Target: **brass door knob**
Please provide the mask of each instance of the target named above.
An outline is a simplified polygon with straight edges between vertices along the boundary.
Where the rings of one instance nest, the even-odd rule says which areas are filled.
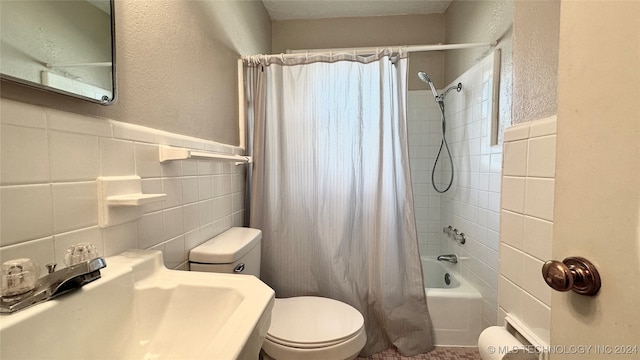
[[[542,268],[542,274],[545,281],[552,289],[559,291],[567,291],[572,290],[579,294],[591,296],[597,294],[601,286],[601,282],[599,274],[595,266],[587,260],[581,257],[567,257],[562,262],[553,260],[545,262]]]

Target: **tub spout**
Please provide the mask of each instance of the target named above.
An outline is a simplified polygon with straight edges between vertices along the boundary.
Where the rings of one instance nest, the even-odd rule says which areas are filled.
[[[454,254],[449,254],[445,255],[439,255],[437,258],[438,261],[446,261],[455,264],[458,262],[458,259],[456,255]]]

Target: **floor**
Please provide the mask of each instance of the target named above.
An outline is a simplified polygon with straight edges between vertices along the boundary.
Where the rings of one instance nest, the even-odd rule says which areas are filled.
[[[407,357],[400,355],[395,348],[388,349],[365,358],[356,358],[360,360],[481,360],[480,355],[477,348],[445,347],[436,347],[434,350],[428,353]]]

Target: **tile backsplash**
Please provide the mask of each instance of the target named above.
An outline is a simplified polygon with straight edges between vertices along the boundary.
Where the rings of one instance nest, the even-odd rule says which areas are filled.
[[[245,166],[211,160],[185,160],[160,163],[158,145],[169,145],[211,151],[226,154],[242,154],[241,148],[110,120],[78,115],[0,98],[0,259],[4,261],[19,257],[30,257],[43,267],[47,263],[56,262],[62,265],[64,253],[69,246],[79,242],[92,242],[103,256],[110,256],[131,248],[154,249],[163,251],[166,266],[186,270],[189,250],[232,226],[242,226],[244,221]],[[97,176],[139,175],[142,179],[143,193],[166,193],[167,201],[144,205],[140,220],[105,228],[98,227]]]
[[[553,214],[555,178],[556,130],[556,116],[518,125],[505,131],[504,162],[502,189],[503,198],[501,207],[499,301],[500,319],[508,312],[522,321],[542,340],[549,344],[551,290],[545,283],[541,275],[541,269],[544,261],[551,259],[551,248],[553,232]]]

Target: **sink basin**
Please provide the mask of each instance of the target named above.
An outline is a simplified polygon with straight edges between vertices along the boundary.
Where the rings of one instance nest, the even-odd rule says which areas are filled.
[[[253,276],[168,270],[162,265],[162,254],[157,251],[133,250],[106,259],[107,267],[101,270],[102,277],[78,290],[13,314],[0,316],[0,358],[5,359],[248,359],[256,360],[269,326],[274,299],[274,291]]]

